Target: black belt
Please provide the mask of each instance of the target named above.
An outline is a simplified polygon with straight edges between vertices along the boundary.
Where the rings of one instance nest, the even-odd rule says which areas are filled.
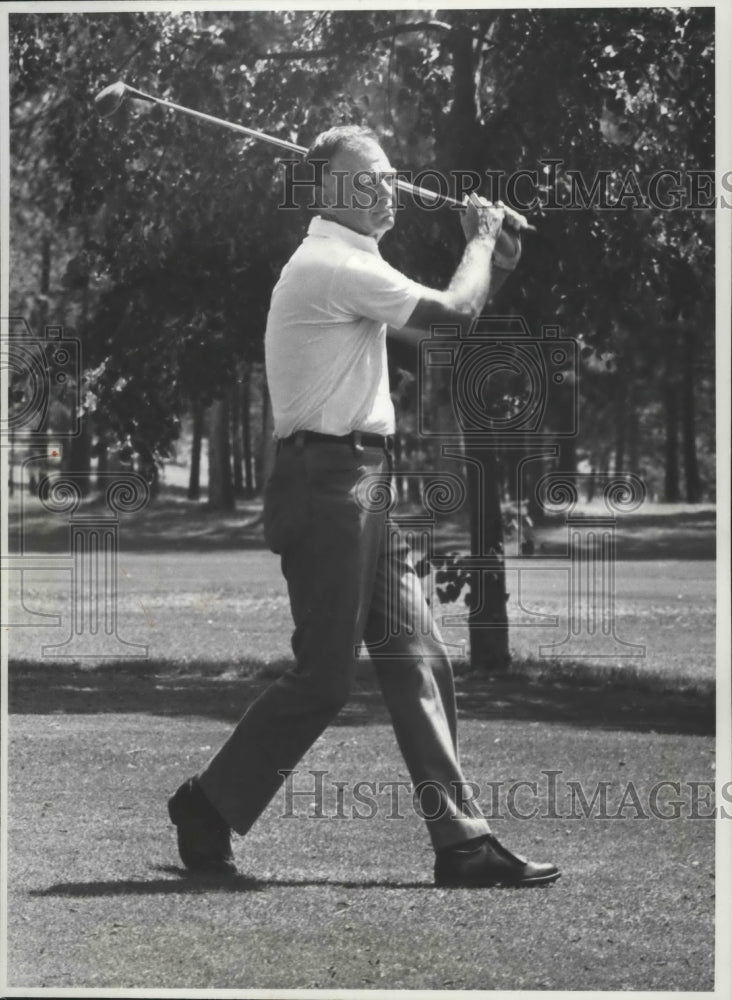
[[[386,436],[356,431],[343,436],[332,435],[306,430],[301,430],[285,438],[278,440],[277,445],[278,449],[287,446],[296,445],[301,446],[306,443],[344,444],[356,449],[366,447],[376,448],[389,452],[393,451],[394,439],[392,435]]]

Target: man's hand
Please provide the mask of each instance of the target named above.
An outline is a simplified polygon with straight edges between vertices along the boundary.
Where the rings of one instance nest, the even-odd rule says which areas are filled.
[[[483,198],[478,197],[474,192],[466,201],[466,209],[461,218],[461,224],[467,242],[478,239],[495,243],[502,228],[505,215],[505,208],[500,202],[495,205]]]
[[[466,202],[466,210],[460,220],[468,243],[474,238],[491,243],[494,248],[493,260],[496,266],[504,270],[514,270],[521,256],[522,249],[520,233],[522,228],[521,217],[507,208],[500,201],[493,204],[485,199],[480,198],[473,193]]]
[[[504,223],[504,229],[508,229],[515,233],[520,234],[524,229],[528,229],[532,231],[536,231],[534,227],[528,224],[527,219],[511,208],[503,205],[500,201],[495,204],[504,207],[505,212]]]
[[[392,335],[415,347],[424,337],[424,333],[440,325],[456,326],[467,335],[490,294],[495,294],[517,262],[521,247],[520,238],[516,232],[507,233],[503,227],[506,210],[502,203],[491,204],[473,193],[467,201],[461,222],[467,243],[461,260],[447,290],[441,291],[426,288],[405,325]],[[499,245],[512,253],[510,261],[499,249]]]
[[[493,261],[496,266],[505,270],[513,270],[517,265],[522,253],[522,246],[520,232],[515,230],[511,230],[504,225],[496,240]]]

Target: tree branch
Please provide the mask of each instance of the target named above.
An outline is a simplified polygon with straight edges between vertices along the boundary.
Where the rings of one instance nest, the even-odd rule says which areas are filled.
[[[361,39],[362,45],[383,38],[392,38],[398,35],[421,31],[437,31],[450,32],[453,28],[445,22],[433,20],[414,22],[408,22],[375,32]],[[320,58],[339,53],[343,50],[341,46],[328,46],[323,48],[286,50],[259,54],[256,58],[260,60],[302,60]]]

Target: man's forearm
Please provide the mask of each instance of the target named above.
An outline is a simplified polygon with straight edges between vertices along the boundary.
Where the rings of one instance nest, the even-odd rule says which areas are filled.
[[[465,250],[448,287],[445,291],[426,289],[403,328],[394,335],[410,344],[417,344],[422,334],[440,325],[456,326],[467,336],[474,321],[480,314],[489,296],[496,293],[520,257],[520,241],[514,244],[515,253],[508,254],[502,244],[497,245],[503,222],[503,208],[476,199],[474,203],[469,203],[461,222],[467,240]],[[498,267],[494,263],[494,257],[498,262]]]
[[[479,315],[495,282],[493,262],[493,255],[495,247],[495,240],[487,236],[479,236],[466,243],[465,251],[445,294],[448,304],[457,311],[469,313],[473,317]],[[497,271],[496,278],[501,273]]]
[[[469,241],[448,288],[441,292],[434,291],[422,298],[405,326],[399,330],[389,328],[388,333],[390,337],[416,347],[427,331],[436,325],[457,325],[467,336],[475,318],[480,314],[486,302],[496,294],[512,271],[498,266],[493,259],[494,245],[491,240],[484,238]]]

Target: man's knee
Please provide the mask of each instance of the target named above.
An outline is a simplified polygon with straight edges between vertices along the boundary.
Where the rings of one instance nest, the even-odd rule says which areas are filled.
[[[351,616],[315,615],[309,616],[293,634],[293,649],[297,662],[292,675],[297,682],[302,695],[315,710],[322,714],[335,715],[343,708],[349,698],[356,669],[356,660],[358,647],[355,614]]]
[[[310,685],[310,695],[313,700],[318,711],[331,717],[337,715],[344,707],[349,699],[352,687],[352,671],[346,669],[326,678],[319,678]]]
[[[298,657],[298,663],[285,681],[295,685],[297,696],[303,705],[307,705],[310,710],[324,717],[333,717],[344,707],[350,696],[355,668],[353,664],[343,660],[334,660],[330,669],[324,671],[319,663],[320,669],[309,669]]]

